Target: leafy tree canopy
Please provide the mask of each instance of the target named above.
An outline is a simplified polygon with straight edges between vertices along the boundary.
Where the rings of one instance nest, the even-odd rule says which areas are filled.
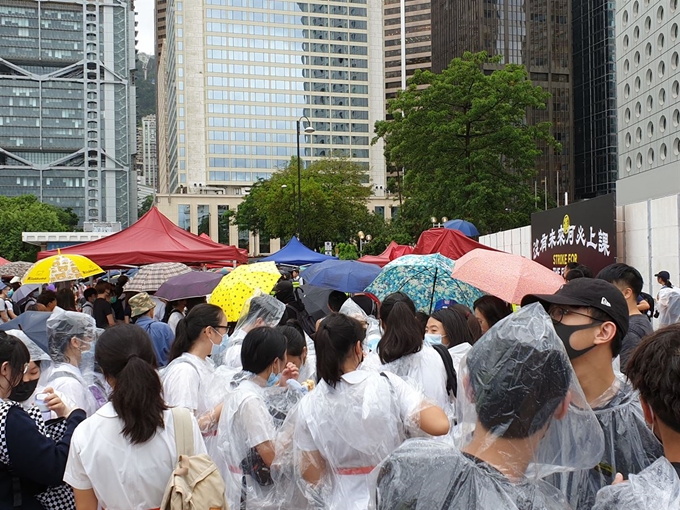
[[[301,242],[313,249],[322,248],[324,241],[345,242],[356,236],[360,230],[369,231],[378,228],[384,228],[384,221],[367,210],[367,201],[371,193],[370,188],[364,184],[366,170],[349,159],[330,158],[313,162],[301,170],[302,205],[301,210]],[[297,158],[292,158],[288,166],[273,174],[270,180],[255,183],[235,214],[234,221],[241,229],[247,229],[272,238],[280,238],[285,242],[297,233]]]
[[[547,143],[551,151],[562,149],[550,134],[550,123],[526,124],[527,110],[544,108],[551,94],[532,84],[525,67],[513,64],[498,66],[499,59],[482,52],[475,54],[469,53],[452,61],[449,67],[440,74],[417,70],[407,88],[389,102],[388,111],[393,119],[376,122],[376,139],[383,138],[386,143],[385,153],[389,163],[405,170],[403,191],[406,198],[400,214],[406,228],[413,237],[427,228],[430,216],[468,219],[483,233],[494,232],[527,224],[536,205],[532,178],[536,175],[535,160]],[[494,63],[498,69],[489,73],[484,70]]]
[[[0,238],[0,256],[12,261],[35,261],[39,247],[22,243],[22,232],[55,232],[72,231],[78,223],[78,217],[69,209],[62,209],[48,204],[42,203],[33,195],[24,195],[17,197],[0,196],[0,230],[3,234]]]
[[[154,204],[155,197],[152,195],[148,195],[150,196],[145,197],[142,203],[138,209],[138,218],[140,218],[149,211]]]

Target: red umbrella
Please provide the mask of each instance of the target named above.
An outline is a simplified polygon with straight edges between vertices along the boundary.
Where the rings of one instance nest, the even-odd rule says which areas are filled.
[[[510,303],[520,303],[525,294],[551,294],[557,291],[564,283],[563,278],[551,270],[527,258],[503,252],[475,249],[464,255],[455,262],[452,277],[467,283],[486,293],[494,295]]]

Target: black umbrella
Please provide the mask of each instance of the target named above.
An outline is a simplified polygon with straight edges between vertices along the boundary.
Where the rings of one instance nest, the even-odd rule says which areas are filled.
[[[23,313],[16,318],[6,323],[0,325],[0,331],[5,331],[17,329],[22,331],[41,348],[46,352],[49,352],[48,345],[46,325],[46,321],[52,314],[48,312],[28,311]]]
[[[309,285],[302,285],[299,289],[301,294],[301,298],[308,314],[316,321],[328,315],[331,312],[328,308],[328,296],[333,290]]]

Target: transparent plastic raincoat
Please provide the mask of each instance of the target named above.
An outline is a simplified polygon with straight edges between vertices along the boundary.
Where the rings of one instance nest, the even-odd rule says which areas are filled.
[[[323,380],[302,399],[283,427],[283,433],[293,434],[292,464],[295,474],[288,477],[298,481],[297,492],[291,496],[294,501],[301,494],[306,498],[310,508],[322,508],[330,510],[357,510],[367,508],[369,497],[369,474],[379,463],[405,440],[408,435],[425,435],[419,429],[420,412],[433,405],[418,391],[394,374],[356,370],[343,375],[334,389]],[[321,472],[319,481],[304,477],[310,470]],[[277,462],[285,463],[286,449],[277,450]]]
[[[605,487],[598,492],[596,502],[592,510],[643,510],[680,509],[680,479],[674,467],[664,456],[637,475],[631,475],[627,482]]]
[[[241,347],[246,334],[251,330],[257,327],[274,327],[278,325],[286,309],[286,305],[281,302],[274,297],[263,293],[258,290],[246,303],[233,333],[228,340],[228,346],[221,346],[226,350],[222,353],[213,357],[215,361],[216,365],[223,365],[238,371],[242,369],[241,356]]]
[[[597,492],[602,488],[612,483],[617,472],[622,473],[626,479],[630,474],[637,474],[663,455],[662,446],[647,426],[640,406],[638,394],[620,373],[616,378],[611,388],[591,404],[592,408],[604,434],[604,453],[590,468],[570,473],[556,475],[545,479],[560,489],[566,494],[570,504],[575,510],[590,510],[594,503]]]
[[[380,510],[397,509],[488,509],[492,510],[569,509],[566,498],[556,489],[540,479],[540,475],[592,466],[603,453],[603,436],[597,420],[587,404],[563,345],[555,333],[550,318],[541,306],[531,305],[500,321],[476,343],[462,361],[458,385],[458,426],[456,447],[422,440],[410,440],[388,457],[373,474],[376,488],[375,504]]]
[[[365,346],[370,352],[375,351],[377,345],[380,340],[382,333],[378,319],[371,315],[367,315],[363,309],[354,301],[351,299],[347,299],[339,310],[339,313],[352,317],[366,326],[366,333]]]
[[[659,313],[658,321],[659,319],[658,327],[661,328],[680,321],[680,289],[675,287],[672,288],[663,286],[660,290],[657,296],[656,304],[656,308]]]
[[[64,401],[69,407],[83,409],[89,416],[105,403],[108,397],[108,388],[101,373],[96,370],[94,356],[96,341],[101,331],[96,326],[94,318],[86,314],[56,308],[46,322],[49,355],[53,363],[48,369],[42,372],[39,387],[51,387],[62,395]]]

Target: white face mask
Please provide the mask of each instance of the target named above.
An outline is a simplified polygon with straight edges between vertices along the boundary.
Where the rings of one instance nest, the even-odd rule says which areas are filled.
[[[442,335],[440,334],[432,334],[426,333],[424,337],[424,341],[431,345],[441,344],[442,342]]]

